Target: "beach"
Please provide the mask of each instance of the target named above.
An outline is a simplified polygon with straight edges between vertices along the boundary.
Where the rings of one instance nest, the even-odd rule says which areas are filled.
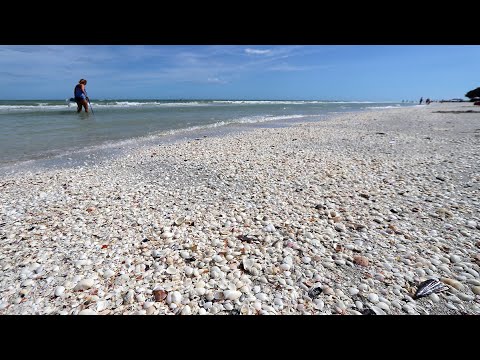
[[[291,126],[265,127],[170,142],[148,143],[117,156],[87,165],[5,175],[0,180],[0,314],[244,314],[306,314],[377,315],[480,314],[480,107],[467,103],[433,103],[425,106],[334,114],[322,121],[297,123]],[[415,298],[420,283],[433,278],[445,286],[444,290]]]

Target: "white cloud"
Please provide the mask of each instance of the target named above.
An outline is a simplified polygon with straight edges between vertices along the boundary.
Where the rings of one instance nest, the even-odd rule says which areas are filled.
[[[313,49],[297,46],[259,46],[255,45],[213,46],[152,46],[134,45],[130,46],[100,45],[32,45],[20,45],[6,46],[0,45],[0,82],[5,82],[10,86],[14,85],[35,91],[45,84],[55,88],[68,87],[82,78],[88,79],[90,86],[121,86],[125,87],[146,86],[157,86],[174,83],[220,84],[230,84],[259,71],[288,71],[309,70],[300,66],[302,54]],[[3,93],[9,87],[4,87],[0,92],[0,99]],[[285,65],[287,57],[291,65]]]
[[[247,54],[256,55],[266,55],[271,54],[271,50],[267,49],[263,50],[259,49],[254,49],[249,48],[245,49],[245,51]]]

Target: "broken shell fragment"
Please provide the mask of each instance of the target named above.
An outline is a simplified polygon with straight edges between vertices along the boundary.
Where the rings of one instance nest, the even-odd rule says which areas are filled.
[[[242,235],[238,235],[237,238],[242,241],[247,242],[258,241],[258,238],[253,236]]]
[[[413,298],[416,299],[427,296],[433,293],[436,293],[448,290],[449,289],[447,286],[440,282],[434,279],[430,279],[423,282],[419,285],[417,290]]]
[[[167,296],[167,292],[162,289],[158,289],[160,290],[154,290],[153,292],[155,300],[155,301],[159,302],[164,300]]]
[[[313,288],[308,291],[308,296],[313,299],[314,299],[320,295],[322,291],[322,288],[320,287],[317,287]]]
[[[175,225],[178,226],[182,225],[185,221],[186,219],[183,217],[178,217],[180,218],[176,218],[174,222]]]

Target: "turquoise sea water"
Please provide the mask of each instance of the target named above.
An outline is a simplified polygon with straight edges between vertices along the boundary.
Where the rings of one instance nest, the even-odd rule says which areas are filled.
[[[335,112],[356,111],[415,105],[410,103],[391,103],[324,101],[280,101],[258,100],[241,101],[233,100],[106,100],[90,99],[93,112],[87,113],[76,113],[76,104],[65,100],[0,100],[0,172],[2,167],[27,161],[56,157],[91,147],[107,147],[126,140],[140,140],[147,136],[187,132],[192,133],[210,128],[221,128],[225,130],[232,126],[250,126],[263,123],[309,121]]]

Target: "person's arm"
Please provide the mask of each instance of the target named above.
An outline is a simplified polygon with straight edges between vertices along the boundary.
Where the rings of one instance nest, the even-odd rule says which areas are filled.
[[[83,84],[81,84],[81,89],[82,91],[85,95],[87,101],[89,101],[89,99],[86,92],[85,87],[85,85]]]

